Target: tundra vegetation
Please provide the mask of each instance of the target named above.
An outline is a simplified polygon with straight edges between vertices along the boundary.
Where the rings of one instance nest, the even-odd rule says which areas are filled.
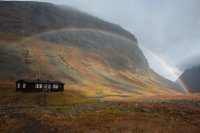
[[[47,92],[35,93],[27,93],[15,92],[14,89],[8,88],[0,90],[0,132],[39,132],[78,132],[82,132],[109,133],[113,132],[120,133],[131,133],[150,132],[157,133],[161,132],[166,133],[175,133],[179,132],[186,133],[198,133],[200,130],[200,95],[198,94],[185,95],[151,96],[119,96],[113,95],[102,97],[91,97],[83,95],[79,92],[70,90],[66,90],[63,92],[51,93]]]

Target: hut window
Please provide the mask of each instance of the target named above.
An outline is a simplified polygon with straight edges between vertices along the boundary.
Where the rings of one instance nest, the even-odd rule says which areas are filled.
[[[39,88],[39,84],[37,84],[36,83],[35,88]]]
[[[54,84],[53,87],[54,89],[58,89],[58,85],[56,84]]]
[[[26,88],[26,84],[24,82],[23,84],[23,88]]]
[[[18,83],[17,86],[17,88],[20,88],[20,83]]]
[[[42,88],[42,84],[37,84],[36,83],[35,88]]]
[[[42,84],[39,84],[39,88],[42,88]]]

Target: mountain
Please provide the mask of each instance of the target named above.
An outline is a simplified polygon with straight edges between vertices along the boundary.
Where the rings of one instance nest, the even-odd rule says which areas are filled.
[[[110,23],[93,16],[69,7],[56,5],[48,3],[34,2],[26,2],[0,1],[0,74],[0,87],[14,86],[14,81],[21,79],[55,79],[65,82],[65,89],[71,89],[79,91],[89,96],[125,95],[165,94],[178,93],[182,93],[183,91],[177,87],[175,83],[168,80],[160,76],[151,70],[147,61],[139,47],[135,36],[118,25]]]
[[[186,69],[176,82],[178,83],[178,80],[181,80],[187,87],[189,91],[189,92],[194,93],[199,93],[200,91],[200,66],[196,67],[195,67],[188,69]]]

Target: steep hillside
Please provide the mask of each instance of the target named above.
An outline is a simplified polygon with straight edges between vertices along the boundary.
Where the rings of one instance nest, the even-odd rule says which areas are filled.
[[[52,4],[48,3],[36,2],[15,2],[13,1],[9,2],[1,1],[0,4],[1,7],[0,12],[0,30],[1,32],[5,32],[10,35],[16,35],[19,37],[24,37],[36,34],[41,32],[42,31],[46,31],[62,29],[64,27],[81,27],[94,28],[108,31],[121,34],[122,35],[135,41],[136,41],[135,37],[131,34],[120,27],[120,26],[109,23],[92,16],[69,7],[61,6],[56,6]],[[1,38],[4,39],[6,38]]]
[[[179,77],[179,81],[180,79],[184,84],[185,82],[185,84],[191,93],[199,93],[200,91],[200,65],[199,67],[195,67],[185,70],[185,72]]]
[[[176,93],[181,91],[174,83],[169,81],[158,75],[150,69],[147,61],[139,47],[136,38],[131,34],[119,26],[110,23],[68,7],[62,7],[47,3],[29,2],[0,2],[0,74],[1,81],[0,86],[4,87],[8,85],[14,85],[14,81],[18,79],[31,79],[35,78],[46,79],[55,79],[60,80],[66,83],[65,89],[71,89],[80,91],[86,95],[91,96],[102,96],[100,97],[118,95],[159,94]]]

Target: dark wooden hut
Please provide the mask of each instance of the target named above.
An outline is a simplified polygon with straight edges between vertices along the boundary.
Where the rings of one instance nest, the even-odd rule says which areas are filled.
[[[37,79],[39,80],[20,80],[16,81],[16,91],[29,92],[55,92],[64,91],[64,83],[63,83],[59,81],[53,81],[45,80],[41,80]]]

